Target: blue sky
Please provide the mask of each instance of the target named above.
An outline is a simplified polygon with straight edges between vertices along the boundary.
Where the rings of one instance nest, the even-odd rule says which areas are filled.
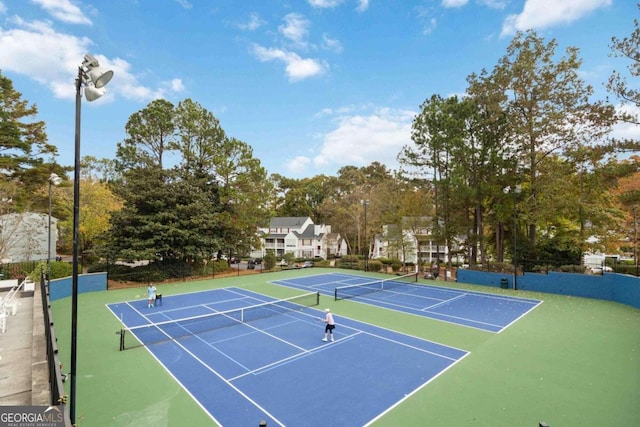
[[[568,46],[577,46],[583,59],[582,78],[595,88],[595,100],[607,97],[604,85],[613,68],[628,76],[625,60],[609,57],[611,36],[628,37],[633,30],[633,19],[640,16],[635,0],[100,0],[0,0],[0,69],[27,101],[38,105],[38,119],[46,122],[49,141],[59,148],[58,163],[71,166],[74,158],[75,78],[85,53],[90,53],[115,72],[104,97],[92,103],[82,102],[82,155],[114,159],[117,142],[125,138],[124,127],[130,115],[146,107],[153,99],[163,98],[175,103],[190,97],[215,115],[228,135],[248,143],[267,171],[298,179],[320,174],[333,175],[344,165],[365,166],[376,160],[396,170],[396,154],[410,142],[411,123],[422,102],[434,94],[445,96],[465,93],[467,75],[495,67],[517,30],[534,29],[547,40],[557,39],[560,55]],[[640,138],[638,127],[619,127],[615,134]]]

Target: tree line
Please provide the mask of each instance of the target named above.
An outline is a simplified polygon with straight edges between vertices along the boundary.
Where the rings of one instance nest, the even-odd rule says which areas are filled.
[[[255,228],[266,225],[272,216],[309,216],[317,223],[328,224],[345,239],[350,254],[368,254],[373,236],[381,234],[384,225],[395,225],[395,230],[429,227],[432,240],[472,264],[508,258],[563,259],[579,263],[583,252],[599,250],[631,252],[638,260],[638,217],[640,202],[639,141],[614,139],[610,132],[618,122],[639,126],[637,116],[616,108],[607,100],[592,100],[594,90],[580,78],[579,49],[569,47],[560,55],[556,40],[546,41],[534,31],[518,33],[493,69],[468,75],[465,95],[445,97],[435,93],[424,100],[412,124],[411,142],[397,154],[401,169],[392,171],[378,161],[364,167],[344,166],[333,176],[320,175],[298,180],[267,172],[248,143],[226,135],[217,118],[195,101],[187,98],[176,105],[166,100],[157,99],[129,117],[114,159],[82,158],[80,228],[82,251],[101,257],[199,265],[224,255],[246,255],[260,244]],[[24,100],[9,79],[0,74],[0,112],[1,212],[47,211],[50,173],[66,174],[71,168],[56,164],[57,148],[47,143],[43,122],[34,121],[38,109]],[[71,251],[72,187],[68,183],[53,189],[53,213],[60,221],[60,252]],[[628,59],[631,78],[640,76],[640,31],[636,20],[634,33],[624,39],[611,38],[612,55]],[[622,73],[614,72],[606,85],[612,96],[636,109],[640,107],[640,96]],[[520,243],[515,254],[514,236]]]

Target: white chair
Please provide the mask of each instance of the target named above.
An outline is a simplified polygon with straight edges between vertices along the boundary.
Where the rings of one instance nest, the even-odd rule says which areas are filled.
[[[7,316],[5,312],[2,310],[0,310],[0,333],[4,334],[6,331],[6,320]]]
[[[0,305],[0,310],[6,317],[9,313],[16,316],[18,307],[20,303],[19,299],[17,297],[18,292],[22,289],[27,279],[26,279],[17,286],[11,289],[7,295],[2,301]]]

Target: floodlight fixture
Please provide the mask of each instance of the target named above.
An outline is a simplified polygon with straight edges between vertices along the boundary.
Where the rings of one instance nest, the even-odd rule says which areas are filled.
[[[99,98],[105,94],[106,93],[106,89],[102,88],[97,88],[94,86],[86,86],[82,89],[84,89],[84,94],[86,99],[90,102],[95,100]]]
[[[114,73],[110,70],[104,70],[99,64],[98,60],[90,54],[86,54],[82,63],[81,68],[83,68],[87,78],[91,81],[96,88],[101,88],[107,84],[112,78]]]
[[[79,256],[79,221],[80,199],[80,171],[81,167],[80,156],[81,105],[82,87],[88,102],[97,99],[106,92],[103,88],[113,77],[113,71],[101,69],[97,59],[90,54],[86,54],[82,63],[78,68],[78,75],[75,83],[76,93],[75,124],[75,143],[73,221],[72,277],[71,348],[71,367],[69,375],[70,381],[69,412],[71,424],[75,426],[76,398],[77,356],[78,284]]]

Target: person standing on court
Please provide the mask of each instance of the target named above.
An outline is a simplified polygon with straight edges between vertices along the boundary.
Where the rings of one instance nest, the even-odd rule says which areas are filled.
[[[328,336],[330,336],[330,340],[333,342],[334,340],[333,331],[335,328],[335,322],[332,314],[329,308],[328,308],[326,309],[325,310],[325,317],[324,322],[326,323],[325,330],[324,339],[323,337],[322,341],[327,342],[328,340]]]
[[[147,290],[148,304],[148,308],[154,307],[155,306],[156,294],[156,288],[154,284],[150,283]]]

